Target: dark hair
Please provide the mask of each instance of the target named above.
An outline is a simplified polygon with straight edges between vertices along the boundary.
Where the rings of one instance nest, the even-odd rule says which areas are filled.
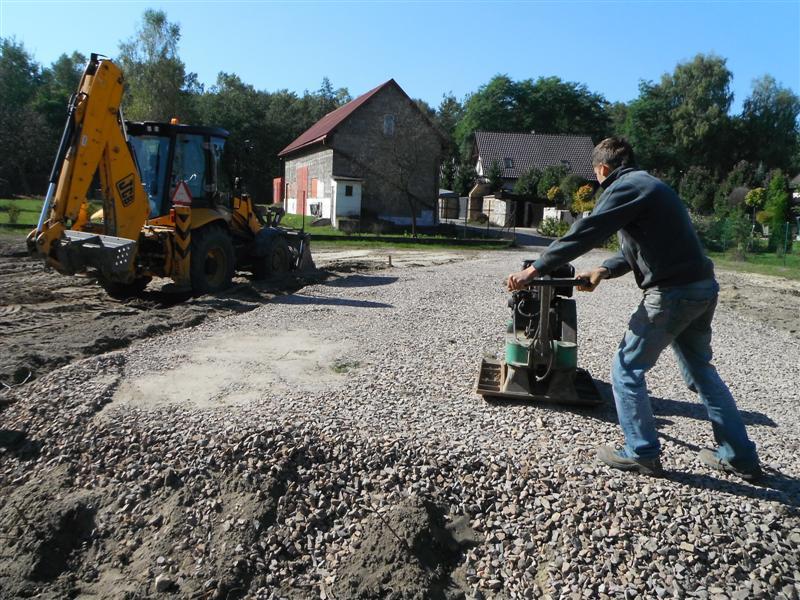
[[[604,163],[613,169],[623,166],[634,166],[635,162],[633,150],[631,146],[627,140],[621,137],[608,137],[595,146],[591,155],[591,162],[593,167]]]

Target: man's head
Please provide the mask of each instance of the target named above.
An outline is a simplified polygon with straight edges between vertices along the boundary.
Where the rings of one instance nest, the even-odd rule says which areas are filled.
[[[592,166],[599,183],[602,183],[612,171],[621,166],[633,166],[635,162],[632,146],[623,138],[619,137],[610,137],[601,141],[593,150],[591,156]]]

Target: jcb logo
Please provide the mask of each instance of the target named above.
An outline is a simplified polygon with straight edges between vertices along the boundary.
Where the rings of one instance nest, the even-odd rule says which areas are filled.
[[[135,179],[133,174],[130,174],[117,182],[116,186],[121,198],[122,205],[126,207],[130,206],[134,200],[134,191]]]

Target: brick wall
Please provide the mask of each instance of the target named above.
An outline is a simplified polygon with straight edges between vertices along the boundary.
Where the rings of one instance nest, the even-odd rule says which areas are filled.
[[[410,222],[410,208],[407,196],[409,192],[414,198],[418,217],[426,213],[434,215],[438,194],[438,179],[441,156],[441,140],[429,123],[401,92],[389,84],[372,98],[337,129],[330,144],[334,148],[333,173],[339,176],[359,177],[364,179],[362,194],[362,215],[377,216],[401,222]],[[394,135],[384,134],[385,118],[388,114],[394,116]]]
[[[318,179],[318,188],[317,196],[330,198],[332,193],[331,182],[333,163],[333,150],[329,148],[317,148],[304,154],[294,155],[284,163],[285,181],[284,185],[288,185],[288,191],[285,195],[286,199],[296,199],[296,171],[298,167],[308,167],[308,176],[307,189],[310,197],[312,187],[311,182],[312,177]]]

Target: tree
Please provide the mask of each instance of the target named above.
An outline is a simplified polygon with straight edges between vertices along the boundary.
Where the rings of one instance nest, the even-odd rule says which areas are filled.
[[[120,44],[119,63],[126,80],[126,95],[123,103],[127,118],[134,120],[147,120],[168,121],[175,116],[186,121],[192,121],[192,98],[202,91],[197,81],[196,74],[186,72],[185,66],[178,54],[178,43],[180,39],[180,26],[167,20],[167,14],[161,10],[146,9],[142,21],[135,35],[127,41]]]
[[[554,165],[547,167],[543,170],[537,186],[537,195],[541,198],[548,198],[548,194],[551,188],[557,188],[562,179],[566,176],[569,170],[565,165]]]
[[[0,157],[0,178],[5,179],[11,191],[29,194],[44,187],[48,164],[51,160],[58,140],[51,140],[46,120],[36,109],[35,101],[42,84],[42,70],[20,43],[10,39],[0,38]]]
[[[493,131],[588,134],[597,139],[604,137],[610,132],[610,123],[607,109],[608,103],[602,95],[591,92],[585,85],[574,82],[566,82],[557,77],[541,77],[535,81],[529,79],[516,82],[506,75],[497,75],[465,100],[464,115],[456,129],[455,138],[462,152],[470,152],[474,131],[483,130]]]
[[[542,174],[541,170],[534,167],[520,174],[515,184],[514,193],[518,195],[533,199],[537,197],[538,191],[537,193],[538,184]]]
[[[662,78],[662,84],[672,104],[670,115],[681,167],[687,163],[685,157],[691,156],[697,164],[709,165],[721,169],[724,165],[725,140],[730,130],[730,121],[728,114],[733,97],[730,89],[731,73],[727,68],[725,59],[714,55],[699,54],[691,61],[679,64],[672,75]]]
[[[762,161],[767,168],[778,168],[785,169],[791,166],[793,152],[797,147],[799,136],[797,119],[800,114],[800,97],[789,89],[779,85],[772,76],[766,75],[753,82],[753,91],[744,103],[742,118],[744,141],[743,153],[752,161]]]
[[[714,206],[714,210],[718,215],[723,216],[728,212],[731,207],[731,196],[737,188],[742,188],[749,189],[753,175],[754,170],[752,165],[746,161],[739,161],[732,169],[718,187],[715,195]]]
[[[575,191],[572,197],[572,211],[579,214],[593,210],[595,205],[595,193],[591,184],[587,184],[583,185]]]
[[[441,173],[442,185],[450,189],[456,187],[457,174],[459,170],[458,166],[461,161],[461,154],[455,140],[455,130],[458,122],[463,116],[463,105],[450,93],[443,96],[442,100],[433,117],[434,122],[439,128],[445,139],[443,146],[443,157]]]
[[[790,205],[790,195],[788,189],[788,181],[779,169],[771,173],[765,206],[765,211],[769,218],[769,249],[782,255],[784,250],[784,243],[788,240],[788,248],[791,248],[791,236],[786,236],[785,228],[791,218]]]
[[[587,181],[582,177],[573,173],[567,173],[560,181],[558,186],[562,193],[564,202],[569,206],[571,205],[574,195],[580,187],[584,185]]]
[[[499,162],[495,160],[491,164],[486,176],[486,178],[490,187],[491,191],[496,192],[502,190],[503,184],[503,169]]]
[[[691,166],[683,175],[680,181],[679,188],[679,192],[681,197],[691,210],[697,213],[704,214],[710,213],[713,209],[714,197],[716,186],[714,177],[710,170],[701,166]]]
[[[454,190],[461,196],[467,196],[475,184],[477,178],[477,174],[474,165],[468,162],[463,162],[458,165],[454,179]]]
[[[673,73],[663,75],[659,83],[640,82],[640,96],[629,105],[623,130],[634,147],[641,166],[650,169],[685,171],[691,165],[702,165],[721,174],[730,163],[732,124],[728,114],[732,98],[730,87],[731,73],[727,68],[725,59],[712,55],[698,54],[693,60],[677,65]]]

